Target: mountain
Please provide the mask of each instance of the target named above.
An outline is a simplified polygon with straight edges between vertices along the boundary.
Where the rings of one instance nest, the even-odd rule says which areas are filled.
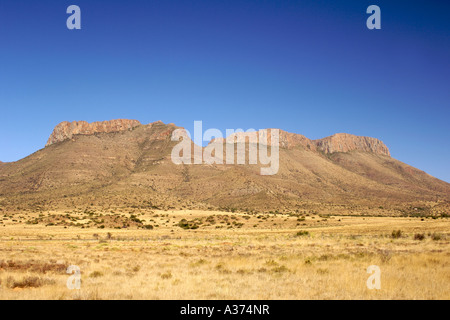
[[[219,208],[247,210],[275,210],[286,212],[303,209],[354,214],[363,214],[369,210],[382,214],[399,214],[419,208],[441,208],[445,211],[450,200],[450,185],[402,162],[392,158],[386,145],[378,139],[341,133],[318,140],[311,140],[302,135],[280,130],[279,169],[276,175],[260,175],[261,165],[237,164],[175,165],[171,159],[171,151],[179,142],[171,140],[172,132],[180,127],[159,121],[145,125],[136,120],[113,120],[89,124],[85,122],[64,122],[56,126],[47,143],[46,147],[19,161],[0,165],[0,205],[9,210],[25,208],[35,210],[81,206],[161,208],[167,209],[182,208]],[[245,142],[245,135],[235,133],[234,144]],[[214,139],[210,144],[225,144],[225,139]]]
[[[73,135],[81,134],[86,135],[90,135],[98,133],[109,133],[122,131],[129,130],[142,124],[136,120],[119,119],[117,120],[106,121],[100,122],[88,123],[85,121],[75,121],[70,123],[66,121],[59,124],[55,127],[52,133],[47,142],[46,146],[48,146],[55,143],[64,141],[73,137]]]

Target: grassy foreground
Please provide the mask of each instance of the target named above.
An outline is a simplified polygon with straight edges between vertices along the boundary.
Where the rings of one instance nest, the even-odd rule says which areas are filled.
[[[261,216],[202,211],[155,211],[138,216],[143,226],[152,224],[153,228],[112,228],[107,225],[100,228],[46,224],[5,223],[0,228],[0,299],[450,299],[450,222],[446,219],[332,216],[325,218],[317,216],[295,217],[279,214]],[[381,268],[381,290],[369,290],[365,284],[369,276],[367,269],[372,264]],[[69,290],[66,283],[70,275],[65,272],[69,265],[77,265],[81,271],[81,289]],[[102,220],[109,221],[106,213]],[[52,219],[59,213],[52,213]]]

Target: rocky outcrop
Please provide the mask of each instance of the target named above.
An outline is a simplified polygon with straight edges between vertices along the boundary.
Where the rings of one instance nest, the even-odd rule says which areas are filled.
[[[316,147],[314,143],[308,138],[300,134],[291,133],[280,130],[280,137],[279,139],[280,143],[280,147],[290,149],[297,146],[301,146],[307,149],[316,151]]]
[[[89,123],[85,121],[62,122],[55,127],[53,131],[46,144],[47,146],[70,139],[75,135],[91,135],[97,133],[109,133],[114,132],[125,131],[133,128],[142,124],[136,120],[118,119],[116,120]]]
[[[375,138],[351,135],[352,134],[339,133],[332,136],[316,140],[311,140],[300,134],[290,133],[279,129],[279,147],[289,149],[299,146],[312,151],[321,151],[327,154],[337,152],[348,152],[356,150],[390,156],[389,150],[383,142]],[[252,134],[244,132],[239,132],[231,135],[226,139],[228,143],[239,143],[248,142]],[[272,144],[271,139],[270,129],[265,129],[259,131],[253,135],[254,142],[259,142],[259,136],[261,138],[262,143],[270,145]],[[214,139],[209,143],[218,142],[225,142],[225,138],[218,139]]]
[[[261,143],[269,145],[272,145],[272,130],[276,129],[264,129],[254,132],[239,132],[231,134],[228,138],[220,138],[214,139],[209,143],[224,143],[225,141],[229,143],[247,143],[250,141],[256,143]],[[300,145],[304,147],[312,150],[316,149],[315,145],[311,140],[304,136],[300,134],[291,133],[278,129],[279,133],[279,147],[290,149]]]
[[[312,151],[321,151],[328,154],[336,152],[348,152],[356,150],[378,154],[390,156],[389,150],[383,142],[375,138],[359,136],[343,133],[339,133],[322,139],[312,140],[302,135],[279,130],[279,146],[282,148],[291,149],[299,146]],[[91,135],[97,133],[108,133],[128,130],[141,125],[140,121],[134,120],[120,119],[116,120],[88,123],[84,121],[62,122],[56,126],[46,145],[47,146],[70,139],[75,135]],[[251,141],[271,145],[271,131],[276,129],[265,129],[252,133],[242,132],[235,133],[227,138],[227,142],[239,143]],[[153,140],[164,140],[171,134],[175,127],[174,125],[168,125],[167,130],[155,132],[155,136],[151,136]],[[160,125],[164,125],[161,121],[157,121],[145,126],[146,130],[150,130],[153,126]],[[210,143],[221,143],[225,142],[225,138],[212,139]]]
[[[313,141],[315,144],[318,150],[322,151],[327,154],[337,152],[348,152],[356,150],[374,153],[383,155],[390,156],[389,150],[385,144],[381,141],[375,138],[359,136],[343,133],[339,133],[328,137]]]
[[[300,134],[287,132],[279,129],[279,140],[281,148],[291,149],[298,146],[301,146],[306,149],[313,151],[321,151],[325,153],[344,152],[348,152],[356,150],[390,156],[389,150],[383,142],[375,138],[357,136],[345,133],[340,133],[321,139],[315,140],[311,140]],[[270,145],[272,144],[270,131],[275,129],[263,129],[265,130],[260,130],[253,134],[253,142],[260,142],[260,136],[262,143]],[[244,132],[238,132],[231,135],[226,139],[229,144],[229,142],[238,143],[249,142],[252,133]],[[214,139],[209,143],[218,142],[225,142],[225,138],[220,138]]]

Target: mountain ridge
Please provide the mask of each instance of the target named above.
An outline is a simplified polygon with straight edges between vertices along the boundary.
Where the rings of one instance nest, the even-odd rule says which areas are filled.
[[[76,121],[70,122],[64,121],[60,123],[55,127],[46,144],[48,146],[54,143],[61,142],[72,138],[72,136],[78,134],[91,135],[97,133],[106,133],[117,132],[131,129],[142,124],[137,120],[117,119],[113,120],[89,123],[85,121]]]
[[[358,150],[390,156],[389,148],[383,142],[376,138],[354,135],[346,133],[337,133],[331,136],[325,137],[320,139],[312,140],[301,134],[292,133],[279,129],[280,135],[280,147],[291,148],[300,145],[315,150],[319,150],[326,153],[343,152]],[[78,134],[85,135],[93,135],[97,133],[110,133],[130,130],[138,126],[142,126],[141,122],[137,120],[121,119],[116,119],[105,121],[89,123],[85,121],[61,122],[54,129],[45,146],[49,146],[55,143],[62,142],[69,139]],[[244,142],[249,133],[242,133],[238,132],[231,135],[235,142]],[[216,139],[212,139],[209,143],[216,142],[223,142],[226,138],[220,138]],[[152,125],[155,123],[164,123],[159,120],[148,124]],[[263,129],[255,132],[267,131],[275,129]],[[267,140],[270,144],[270,135]]]
[[[345,133],[339,133],[320,139],[312,140],[301,134],[292,133],[279,129],[263,129],[255,132],[254,142],[259,142],[259,135],[261,134],[270,146],[271,144],[271,135],[267,133],[270,130],[279,130],[279,145],[283,148],[292,148],[300,145],[314,151],[320,151],[329,154],[336,152],[348,152],[357,150],[390,156],[389,148],[380,140],[376,138],[361,136]],[[214,139],[210,142],[226,142],[224,141],[243,143],[249,141],[249,136],[253,133],[245,132],[239,132],[231,135],[227,138],[222,138]]]
[[[231,164],[175,165],[171,159],[171,152],[178,141],[172,141],[171,137],[174,130],[183,128],[157,121],[147,125],[141,124],[124,130],[89,134],[73,134],[71,138],[52,144],[16,162],[1,164],[0,169],[0,205],[12,209],[24,206],[36,208],[70,207],[84,205],[139,207],[146,206],[165,208],[238,208],[256,210],[278,210],[287,212],[307,206],[311,208],[332,208],[350,213],[364,206],[371,209],[381,207],[389,214],[399,214],[414,204],[422,206],[450,202],[450,184],[433,177],[422,171],[390,157],[379,143],[373,145],[377,153],[365,151],[366,145],[351,145],[353,135],[346,145],[341,141],[340,149],[330,149],[328,153],[321,150],[309,139],[301,135],[280,131],[279,172],[271,176],[260,176],[261,165]],[[366,142],[365,138],[356,141]]]

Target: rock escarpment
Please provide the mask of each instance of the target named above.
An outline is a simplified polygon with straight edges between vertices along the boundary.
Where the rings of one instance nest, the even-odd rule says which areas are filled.
[[[359,136],[343,133],[339,133],[322,139],[314,140],[315,146],[316,144],[318,150],[322,151],[327,154],[337,152],[348,152],[356,150],[361,151],[369,152],[383,155],[390,156],[389,150],[385,144],[381,141],[375,138]]]
[[[300,134],[290,133],[282,130],[276,129],[263,129],[258,131],[252,132],[240,132],[234,133],[225,139],[226,138],[220,138],[214,139],[209,143],[225,143],[223,142],[232,143],[245,143],[249,142],[260,143],[271,145],[273,144],[272,139],[272,130],[278,130],[279,134],[279,147],[290,149],[297,146],[302,146],[312,150],[316,150],[314,142],[306,137]]]
[[[320,151],[329,154],[337,152],[343,152],[360,151],[383,155],[390,156],[389,150],[383,142],[375,138],[359,136],[343,133],[339,133],[322,139],[312,140],[300,134],[292,133],[281,130],[279,130],[279,146],[282,148],[291,149],[299,146],[312,151]],[[125,131],[141,125],[141,123],[136,120],[119,119],[115,120],[89,123],[85,121],[63,122],[57,125],[48,140],[46,146],[72,138],[73,135],[91,135],[97,133],[107,133]],[[235,133],[226,139],[228,142],[239,143],[251,141],[271,145],[272,129],[263,129],[253,134],[246,132],[241,132]],[[159,137],[152,137],[157,140],[164,139],[173,132],[172,124],[166,131],[158,133]],[[211,143],[225,143],[225,138],[212,139]],[[157,121],[148,125],[149,128],[158,124],[163,125],[162,121]]]
[[[125,131],[141,125],[141,124],[138,120],[117,119],[108,121],[98,122],[89,123],[85,121],[78,121],[70,122],[64,121],[57,125],[54,129],[46,144],[48,146],[58,142],[61,142],[72,138],[73,135],[81,134],[82,135],[91,135],[97,133],[109,133],[114,132]]]
[[[299,146],[312,151],[321,151],[327,154],[338,152],[363,151],[383,155],[390,156],[389,150],[383,142],[375,138],[359,136],[343,133],[339,133],[332,136],[316,140],[312,140],[300,134],[290,133],[279,129],[279,147],[289,149]],[[248,142],[251,136],[251,133],[239,132],[231,135],[227,138],[227,142],[239,143]],[[258,137],[262,137],[262,143],[271,145],[271,128],[258,131],[253,137],[255,142],[260,142]],[[210,141],[213,142],[225,142],[224,137]]]

